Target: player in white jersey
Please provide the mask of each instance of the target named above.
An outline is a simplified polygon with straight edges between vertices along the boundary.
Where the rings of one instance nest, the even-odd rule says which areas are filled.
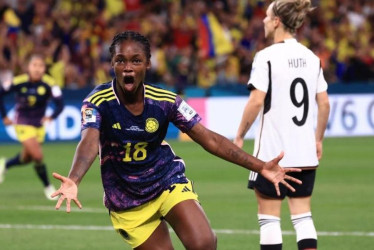
[[[327,92],[327,84],[324,78],[319,58],[309,49],[297,42],[293,34],[302,24],[305,16],[311,9],[309,0],[276,0],[268,7],[264,21],[265,37],[273,39],[274,44],[258,52],[255,57],[248,86],[251,92],[234,142],[239,146],[243,147],[243,138],[259,114],[259,126],[255,140],[254,155],[264,161],[271,159],[281,151],[285,151],[285,156],[280,162],[281,167],[298,167],[303,168],[303,172],[292,175],[303,181],[302,185],[296,187],[296,192],[292,193],[282,188],[280,197],[275,193],[273,187],[262,176],[252,172],[250,176],[249,187],[254,189],[258,203],[258,216],[260,227],[260,240],[261,250],[275,250],[282,249],[282,236],[280,224],[280,216],[282,200],[287,196],[292,221],[296,231],[298,247],[300,249],[317,249],[317,235],[311,215],[311,199],[314,183],[316,170],[322,155],[322,142],[329,114],[329,104]],[[317,121],[314,119],[317,112]],[[317,122],[317,128],[313,128]]]

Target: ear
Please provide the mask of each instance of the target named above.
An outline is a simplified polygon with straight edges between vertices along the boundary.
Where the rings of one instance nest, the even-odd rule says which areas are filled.
[[[148,71],[150,68],[151,70],[151,61],[149,59],[146,67]]]
[[[277,16],[275,16],[273,20],[274,22],[274,26],[275,28],[279,27],[279,26],[281,22],[280,18]]]

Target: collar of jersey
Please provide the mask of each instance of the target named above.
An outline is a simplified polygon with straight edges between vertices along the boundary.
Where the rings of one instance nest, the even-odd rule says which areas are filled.
[[[288,43],[295,43],[298,41],[294,38],[289,38],[284,40],[283,41],[283,42]]]

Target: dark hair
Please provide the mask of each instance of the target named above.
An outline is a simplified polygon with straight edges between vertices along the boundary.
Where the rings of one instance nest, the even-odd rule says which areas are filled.
[[[144,53],[149,61],[151,57],[150,46],[149,40],[144,36],[137,32],[133,31],[129,30],[131,31],[126,31],[116,34],[113,38],[112,43],[109,49],[110,54],[111,58],[113,58],[115,51],[115,46],[121,43],[121,42],[129,40],[133,41],[138,42],[143,45],[144,49]]]

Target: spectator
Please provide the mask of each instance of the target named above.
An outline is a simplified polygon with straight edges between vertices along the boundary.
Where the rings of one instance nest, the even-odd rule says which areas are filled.
[[[97,83],[97,78],[103,79],[109,77],[109,72],[104,73],[108,59],[106,52],[112,35],[126,29],[140,31],[150,39],[155,56],[152,63],[156,63],[151,69],[148,79],[155,83],[161,82],[173,85],[182,91],[186,86],[195,85],[207,88],[215,83],[201,83],[202,79],[198,80],[200,76],[207,74],[207,68],[213,71],[209,73],[211,81],[216,77],[224,85],[227,80],[243,84],[251,68],[254,53],[270,43],[263,38],[262,20],[265,15],[265,4],[271,1],[166,1],[124,0],[120,1],[104,0],[83,1],[63,0],[58,1],[52,0],[17,0],[11,5],[0,3],[1,29],[6,39],[0,42],[0,79],[10,74],[17,74],[23,71],[25,58],[34,53],[45,53],[48,66],[48,73],[59,74],[56,79],[62,79],[59,83],[63,88],[66,84],[60,74],[64,71],[60,56],[63,45],[68,47],[70,57],[64,65],[73,64],[79,73],[85,86],[91,86]],[[341,81],[354,82],[358,73],[358,68],[351,64],[363,60],[365,67],[372,68],[374,56],[370,51],[364,59],[352,60],[358,48],[363,51],[373,50],[369,43],[374,39],[374,4],[372,0],[364,0],[356,1],[340,0],[338,1],[317,1],[320,6],[315,14],[311,15],[302,28],[298,31],[297,38],[320,56],[323,63],[327,81],[332,83]],[[218,49],[219,54],[202,49],[201,24],[202,17],[210,17],[221,32],[220,37],[225,45]],[[373,78],[373,70],[369,70],[362,80],[366,82]],[[212,65],[197,67],[202,59],[210,61]],[[193,50],[186,56],[184,52],[186,48]],[[182,81],[178,86],[174,85],[180,80]]]

